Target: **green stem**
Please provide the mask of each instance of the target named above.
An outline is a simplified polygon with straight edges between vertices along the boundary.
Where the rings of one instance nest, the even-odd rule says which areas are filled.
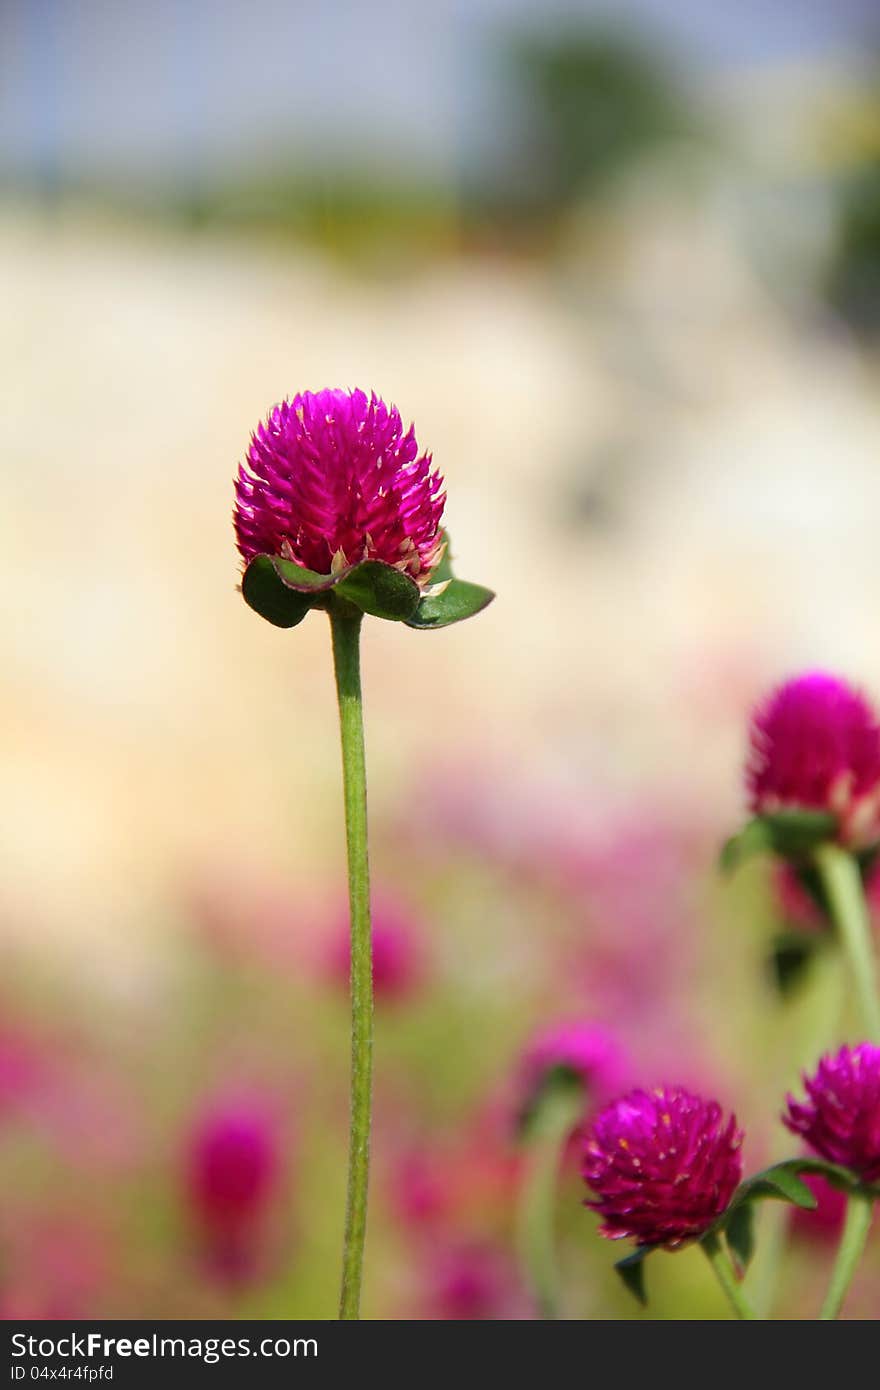
[[[371,1117],[373,990],[367,829],[367,806],[359,643],[362,614],[335,596],[330,616],[341,735],[351,934],[351,990],[352,1028],[349,1162],[340,1310],[340,1319],[359,1318],[367,1212]]]
[[[826,843],[814,850],[814,859],[831,912],[853,975],[863,1017],[869,1036],[875,1041],[880,1041],[880,1004],[878,1000],[870,923],[868,917],[859,867],[853,855],[836,844]]]
[[[701,1246],[737,1318],[745,1320],[756,1320],[757,1316],[743,1293],[736,1275],[728,1251],[717,1234],[713,1233],[703,1238]]]
[[[827,1294],[820,1313],[820,1320],[833,1320],[837,1318],[865,1244],[872,1218],[872,1199],[865,1193],[853,1192],[848,1195],[844,1226]]]
[[[559,1318],[559,1282],[555,1251],[555,1214],[557,1181],[565,1147],[584,1110],[584,1086],[567,1080],[549,1085],[529,1122],[528,1133],[529,1150],[519,1198],[518,1229],[520,1256],[528,1284],[541,1317],[547,1319]]]

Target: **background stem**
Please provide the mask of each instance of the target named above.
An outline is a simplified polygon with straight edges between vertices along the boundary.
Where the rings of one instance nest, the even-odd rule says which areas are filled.
[[[373,1000],[367,823],[366,783],[359,648],[362,614],[336,597],[330,615],[341,737],[351,933],[351,991],[352,1025],[349,1163],[340,1308],[340,1319],[357,1319],[359,1315],[366,1227],[370,1152]]]
[[[845,1221],[828,1291],[820,1315],[820,1320],[833,1320],[838,1317],[843,1301],[862,1253],[871,1223],[872,1213],[872,1199],[863,1193],[853,1192],[848,1195]]]
[[[567,1080],[555,1085],[551,1083],[539,1101],[528,1125],[528,1150],[519,1198],[518,1225],[520,1256],[527,1282],[541,1318],[552,1319],[559,1318],[559,1283],[555,1246],[555,1214],[558,1176],[567,1143],[584,1110],[584,1089],[580,1082],[573,1084]]]
[[[730,1257],[720,1238],[714,1233],[705,1237],[700,1243],[733,1310],[737,1318],[745,1320],[755,1320],[757,1316],[743,1293],[736,1277]]]
[[[851,853],[835,844],[827,843],[819,846],[814,852],[814,859],[830,909],[852,972],[865,1025],[871,1039],[880,1043],[880,1014],[870,924],[867,913],[861,876],[857,861]]]

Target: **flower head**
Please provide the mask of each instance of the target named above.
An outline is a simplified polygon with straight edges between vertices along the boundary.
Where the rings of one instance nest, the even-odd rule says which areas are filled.
[[[594,1120],[585,1139],[582,1174],[597,1198],[585,1203],[602,1217],[601,1233],[609,1239],[635,1238],[638,1245],[661,1245],[671,1249],[702,1235],[727,1208],[742,1175],[740,1148],[743,1136],[733,1115],[726,1119],[716,1101],[706,1101],[680,1087],[662,1087],[651,1091],[634,1090],[605,1108]]]
[[[758,816],[785,809],[825,811],[839,817],[842,837],[849,842],[867,840],[880,834],[880,722],[867,700],[847,683],[824,672],[812,672],[790,680],[777,689],[753,712],[746,778],[751,808]]]
[[[621,1083],[625,1064],[621,1046],[607,1028],[589,1022],[566,1022],[552,1025],[540,1031],[532,1040],[524,1052],[520,1065],[519,1086],[522,1113],[527,1116],[538,1099],[543,1088],[554,1076],[561,1073],[579,1082],[584,1089],[586,1101],[591,1102],[591,1108],[607,1099]]]
[[[880,1047],[866,1042],[854,1047],[844,1047],[835,1055],[822,1057],[814,1077],[803,1076],[807,1099],[801,1103],[789,1094],[784,1122],[791,1131],[802,1136],[810,1147],[824,1159],[853,1170],[867,1183],[880,1183]]]
[[[326,389],[316,393],[305,392],[275,407],[253,434],[245,465],[241,465],[236,479],[234,521],[238,547],[246,563],[261,554],[285,558],[323,576],[367,560],[380,560],[402,571],[423,587],[442,555],[443,543],[440,523],[445,501],[440,473],[431,469],[431,455],[419,453],[413,427],[405,431],[398,410],[371,394]]]

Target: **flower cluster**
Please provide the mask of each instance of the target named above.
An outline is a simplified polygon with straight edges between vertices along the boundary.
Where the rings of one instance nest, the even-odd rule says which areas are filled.
[[[728,1209],[742,1177],[741,1148],[743,1137],[734,1116],[725,1117],[718,1102],[704,1100],[682,1088],[665,1086],[650,1090],[634,1090],[606,1106],[594,1119],[584,1138],[582,1174],[596,1197],[585,1204],[601,1216],[601,1233],[610,1239],[634,1238],[638,1246],[673,1248],[703,1236]],[[814,1076],[803,1078],[808,1098],[802,1103],[789,1096],[783,1122],[823,1159],[848,1171],[848,1177],[829,1169],[833,1182],[872,1184],[880,1183],[880,1047],[864,1042],[822,1059]]]

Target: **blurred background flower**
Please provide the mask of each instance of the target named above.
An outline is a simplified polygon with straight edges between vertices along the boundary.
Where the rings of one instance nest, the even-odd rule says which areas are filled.
[[[567,1019],[610,1030],[628,1058],[625,1086],[681,1085],[724,1098],[746,1132],[745,1169],[793,1151],[777,1107],[804,1067],[857,1032],[834,952],[813,951],[783,993],[769,968],[785,916],[772,863],[757,861],[724,885],[714,875],[717,844],[746,811],[741,775],[747,715],[761,694],[798,670],[827,667],[879,691],[877,514],[880,507],[880,32],[869,0],[699,6],[688,0],[438,0],[413,20],[402,0],[316,5],[10,0],[0,8],[0,292],[4,298],[1,563],[3,567],[0,1176],[12,1197],[0,1225],[3,1316],[333,1316],[338,1275],[347,1111],[346,946],[333,921],[345,878],[331,671],[320,617],[303,624],[295,644],[245,611],[230,523],[230,482],[252,423],[296,390],[363,383],[414,419],[449,487],[446,520],[460,566],[500,595],[482,617],[426,643],[368,619],[364,655],[377,915],[379,1081],[366,1311],[367,1316],[531,1317],[514,1253],[520,1158],[511,1122],[511,1087],[526,1038]],[[631,1316],[575,1171],[565,1170],[558,1200],[559,1262],[571,1316]],[[652,1284],[652,1316],[719,1316],[722,1300],[698,1254],[686,1248]],[[797,1318],[819,1306],[823,1247],[796,1239],[782,1261],[776,1309]],[[875,1314],[880,1249],[873,1241],[851,1291],[849,1316]]]

